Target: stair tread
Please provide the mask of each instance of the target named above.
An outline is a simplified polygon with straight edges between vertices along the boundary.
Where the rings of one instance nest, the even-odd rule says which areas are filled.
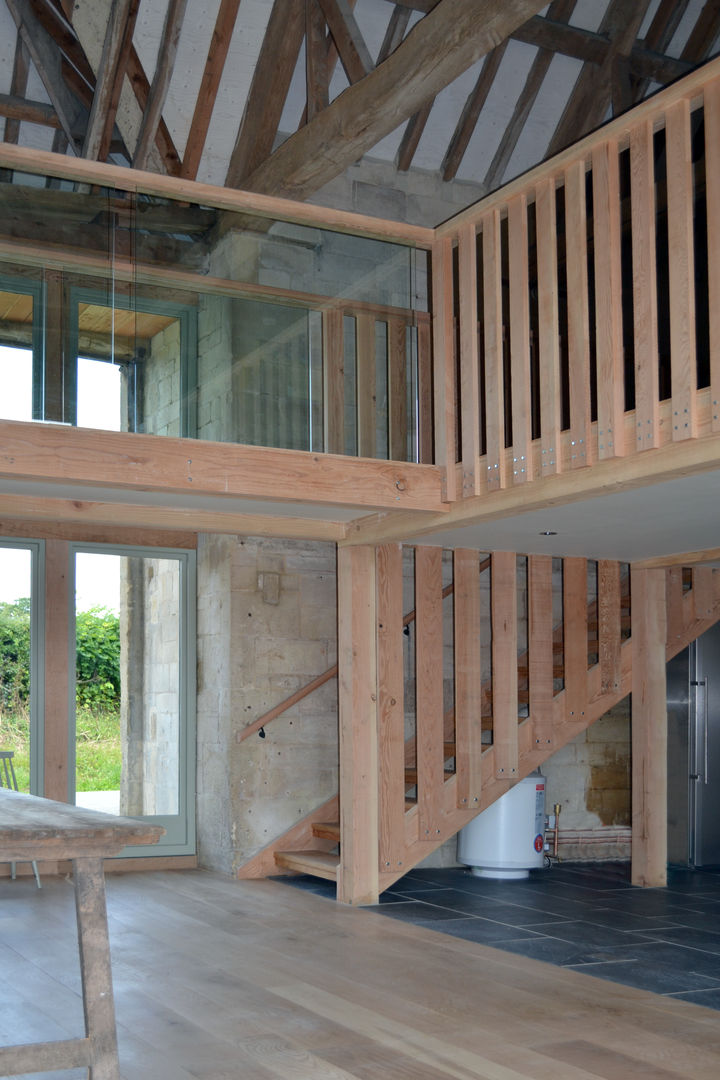
[[[339,822],[314,822],[312,826],[312,832],[315,837],[321,838],[336,839],[339,843],[340,835],[340,827]]]
[[[336,854],[314,850],[297,850],[299,851],[274,852],[275,861],[278,866],[330,880],[336,880],[340,857]]]

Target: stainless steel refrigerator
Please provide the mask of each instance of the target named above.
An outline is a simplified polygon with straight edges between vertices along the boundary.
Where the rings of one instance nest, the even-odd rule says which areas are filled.
[[[720,623],[705,633],[667,665],[668,722],[668,860],[669,864],[699,868],[720,867]]]

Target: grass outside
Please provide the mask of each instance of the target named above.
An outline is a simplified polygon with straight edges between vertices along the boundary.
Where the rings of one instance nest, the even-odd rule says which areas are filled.
[[[76,724],[76,791],[111,791],[120,789],[122,757],[120,738],[119,714],[115,711],[98,711],[80,707],[77,711]],[[13,713],[0,712],[0,749],[14,750],[14,764],[19,790],[29,792],[29,715],[26,710],[20,709]]]

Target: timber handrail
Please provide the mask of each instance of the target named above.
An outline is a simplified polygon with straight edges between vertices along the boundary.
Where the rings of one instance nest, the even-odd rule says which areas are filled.
[[[236,741],[241,742],[262,729],[273,720],[301,701],[338,675],[338,667],[336,663],[287,698],[282,701],[237,733]],[[403,628],[411,624],[417,616],[414,609],[403,617]],[[454,586],[451,582],[442,592],[443,599],[452,594]],[[486,559],[480,565],[481,571],[490,566],[490,560]]]

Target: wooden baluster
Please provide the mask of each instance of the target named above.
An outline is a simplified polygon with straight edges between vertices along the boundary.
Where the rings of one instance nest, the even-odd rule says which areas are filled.
[[[510,328],[513,470],[513,483],[520,483],[533,479],[532,428],[532,408],[530,388],[530,334],[529,311],[528,238],[526,195],[522,194],[513,199],[508,205],[509,308]]]
[[[541,476],[552,475],[562,470],[561,439],[561,392],[559,339],[558,290],[555,181],[551,178],[536,186],[536,212],[539,330],[538,334],[541,435]]]
[[[357,314],[356,319],[356,369],[357,403],[358,453],[359,457],[374,458],[376,454],[376,437],[377,417],[376,413],[375,328],[375,316],[368,314]]]
[[[417,330],[417,375],[418,397],[418,459],[420,463],[430,464],[434,462],[433,399],[432,348],[429,320],[418,321]]]
[[[590,433],[590,369],[587,252],[587,232],[585,186],[586,175],[584,162],[580,161],[569,166],[565,173],[566,256],[568,290],[568,332],[570,411],[570,467],[580,467],[592,464],[594,457],[589,439]]]
[[[324,422],[327,452],[335,454],[345,454],[344,414],[345,406],[344,371],[344,327],[342,310],[336,308],[322,311],[323,346],[324,400]]]
[[[563,600],[564,656],[566,718],[575,721],[584,714],[587,698],[588,646],[587,577],[587,559],[574,557],[563,559]]]
[[[554,742],[553,708],[554,688],[554,666],[552,600],[552,557],[536,555],[528,558],[528,587],[529,629],[528,652],[529,713],[533,729],[534,745],[539,749],[552,749]]]
[[[482,726],[481,720],[482,688],[481,657],[481,615],[479,553],[473,550],[455,549],[454,556],[455,701],[455,719],[457,807],[470,808],[478,806],[481,788]]]
[[[391,317],[387,324],[388,350],[388,418],[389,440],[389,459],[397,461],[408,461],[408,421],[406,320],[402,317]]]
[[[634,886],[665,887],[667,880],[667,698],[666,675],[666,595],[664,570],[632,570],[633,621],[632,710],[632,858],[631,879]]]
[[[599,460],[624,455],[624,363],[622,325],[621,237],[618,146],[615,139],[594,148],[592,156],[594,235],[595,297],[597,377],[597,451]]]
[[[502,260],[500,218],[499,211],[495,210],[483,219],[482,241],[483,253],[483,290],[485,377],[487,490],[503,489],[507,484],[505,444],[505,417],[502,306]]]
[[[479,469],[480,447],[478,305],[477,270],[477,238],[475,226],[472,222],[461,229],[459,236],[459,292],[461,412],[463,497],[479,494],[481,489]]]
[[[712,616],[714,603],[713,590],[713,568],[708,566],[694,566],[692,572],[692,591],[694,615],[696,619],[706,619]]]
[[[704,95],[705,151],[705,167],[708,243],[708,292],[711,299],[709,308],[711,426],[713,431],[720,431],[720,306],[716,299],[720,294],[720,79],[716,79],[705,87]]]
[[[666,574],[666,604],[667,614],[668,644],[671,644],[683,636],[685,627],[682,576],[682,567],[671,567]]]
[[[338,626],[339,726],[341,859],[338,875],[338,901],[354,904],[377,904],[379,886],[378,823],[377,671],[376,666],[376,570],[375,549],[365,545],[338,548]]]
[[[493,744],[497,777],[510,780],[518,776],[518,690],[517,659],[517,583],[516,554],[511,552],[494,552],[491,559],[492,683],[493,713]]]
[[[455,346],[453,290],[453,247],[451,238],[446,238],[434,243],[432,256],[433,320],[434,419],[435,433],[435,463],[446,470],[445,481],[447,502],[457,500],[456,453],[455,382]]]
[[[633,293],[635,388],[635,415],[636,425],[632,449],[639,451],[660,446],[659,403],[657,286],[656,249],[656,210],[652,121],[648,120],[630,132],[630,160],[631,174]]]
[[[600,560],[598,564],[598,661],[600,666],[601,686],[601,694],[610,694],[618,690],[621,682],[621,593],[620,566],[619,562]]]
[[[442,572],[442,549],[434,547],[417,547],[415,553],[416,637],[417,791],[419,815],[419,839],[433,841],[440,835],[442,808],[442,791],[444,780],[443,651]]]
[[[403,621],[403,576],[402,545],[390,544],[377,549],[378,691],[379,827],[379,855],[381,872],[402,868],[405,848],[405,763]]]
[[[686,98],[669,107],[666,114],[666,143],[670,332],[672,409],[671,424],[673,441],[696,437],[696,398],[697,382],[696,359],[692,173],[691,157],[690,106]]]

